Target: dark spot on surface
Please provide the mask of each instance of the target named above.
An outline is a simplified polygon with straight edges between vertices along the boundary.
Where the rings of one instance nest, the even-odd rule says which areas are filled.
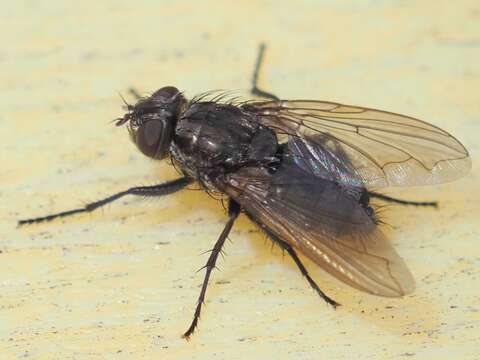
[[[215,284],[219,284],[221,285],[226,284],[230,284],[230,281],[224,280],[220,280],[215,282],[217,283]]]

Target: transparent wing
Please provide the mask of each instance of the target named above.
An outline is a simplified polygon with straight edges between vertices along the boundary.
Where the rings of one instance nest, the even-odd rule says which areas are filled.
[[[341,183],[359,186],[363,184],[376,187],[425,185],[442,183],[459,178],[469,171],[471,164],[468,152],[462,144],[446,131],[420,120],[406,116],[378,110],[329,102],[301,100],[291,101],[270,101],[245,103],[243,107],[258,114],[262,123],[273,129],[280,135],[284,134],[291,138],[297,138],[298,151],[295,156],[308,158],[308,164],[303,165],[314,169],[317,165],[322,169],[315,175],[323,176],[328,173]]]
[[[412,292],[415,286],[413,277],[402,260],[386,239],[375,223],[358,201],[335,183],[310,174],[294,164],[283,165],[273,174],[262,168],[244,168],[235,173],[225,175],[216,183],[219,188],[240,203],[245,212],[280,238],[298,249],[331,274],[346,283],[360,290],[379,296],[398,297]]]

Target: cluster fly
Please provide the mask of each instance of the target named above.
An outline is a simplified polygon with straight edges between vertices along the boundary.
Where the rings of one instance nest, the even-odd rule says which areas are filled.
[[[375,209],[370,202],[372,198],[403,205],[436,206],[436,202],[416,202],[397,199],[379,193],[378,189],[396,186],[432,185],[454,180],[466,174],[471,166],[468,152],[460,142],[447,132],[424,121],[395,113],[325,101],[307,100],[283,100],[256,87],[265,47],[262,43],[255,68],[251,93],[264,99],[243,101],[229,100],[222,96],[201,96],[188,100],[176,87],[164,86],[146,98],[138,96],[135,105],[127,105],[127,113],[115,121],[117,126],[126,125],[133,142],[144,155],[157,160],[170,158],[181,175],[178,179],[157,185],[133,187],[77,209],[19,221],[19,225],[39,223],[80,213],[91,212],[126,195],[157,197],[174,193],[196,183],[208,192],[222,194],[228,201],[228,219],[211,252],[205,267],[205,276],[191,324],[183,336],[188,339],[196,329],[210,276],[227,237],[240,213],[244,213],[275,243],[289,254],[304,277],[321,298],[334,307],[340,305],[324,293],[311,277],[297,255],[298,250],[335,277],[355,288],[377,296],[400,297],[412,292],[415,286],[414,280],[404,261],[395,251],[379,228],[379,220]]]

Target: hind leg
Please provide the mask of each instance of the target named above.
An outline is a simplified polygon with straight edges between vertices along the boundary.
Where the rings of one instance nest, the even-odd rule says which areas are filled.
[[[371,198],[375,198],[388,202],[390,202],[403,205],[422,206],[438,207],[438,202],[435,201],[431,202],[427,202],[411,201],[399,199],[388,196],[374,192],[368,192],[368,194]]]

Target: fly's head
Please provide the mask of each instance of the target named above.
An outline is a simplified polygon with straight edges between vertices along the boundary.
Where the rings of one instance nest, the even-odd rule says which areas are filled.
[[[158,90],[148,97],[140,99],[135,105],[126,104],[128,112],[116,121],[116,126],[120,126],[126,123],[132,140],[140,151],[147,156],[156,159],[163,159],[168,155],[170,146],[172,141],[177,120],[182,107],[186,104],[186,100],[180,91],[176,87],[168,86]]]

